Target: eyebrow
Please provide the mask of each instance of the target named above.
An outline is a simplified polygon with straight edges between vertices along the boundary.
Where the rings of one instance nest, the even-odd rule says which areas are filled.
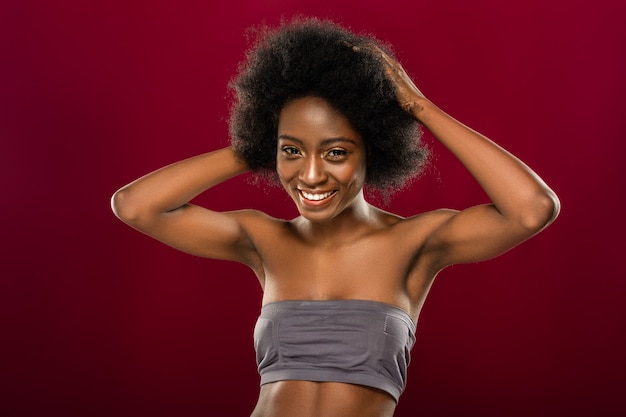
[[[329,138],[322,141],[321,144],[323,146],[327,146],[333,143],[340,142],[346,142],[351,143],[355,145],[357,144],[355,140],[349,138],[343,137],[332,137],[334,138]],[[282,134],[284,135],[277,136],[279,140],[283,139],[290,140],[296,142],[303,145],[303,141],[295,137],[288,135]]]

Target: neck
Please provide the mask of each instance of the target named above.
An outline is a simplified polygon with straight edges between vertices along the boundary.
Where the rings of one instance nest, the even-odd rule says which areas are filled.
[[[345,208],[339,215],[327,221],[319,222],[309,220],[301,216],[296,219],[294,223],[300,232],[308,239],[315,239],[317,243],[342,241],[348,238],[352,238],[364,229],[370,227],[375,219],[375,208],[366,201],[362,190],[355,198],[350,206]]]

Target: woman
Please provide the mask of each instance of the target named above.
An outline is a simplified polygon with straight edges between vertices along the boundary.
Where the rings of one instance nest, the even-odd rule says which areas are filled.
[[[356,35],[330,22],[300,19],[263,33],[233,82],[236,98],[231,117],[232,146],[181,161],[144,176],[116,192],[111,203],[118,218],[146,234],[183,251],[208,258],[235,260],[251,267],[263,288],[262,312],[255,328],[255,345],[262,387],[253,417],[311,416],[372,417],[392,416],[404,383],[418,315],[435,275],[448,265],[480,261],[497,256],[539,232],[554,220],[560,207],[556,196],[533,171],[501,147],[445,114],[423,95],[388,51],[375,38]],[[381,210],[364,200],[364,184],[388,195],[419,174],[427,155],[418,138],[421,123],[467,168],[489,196],[491,203],[458,211],[443,209],[404,218]],[[292,199],[301,215],[287,222],[254,210],[215,212],[188,202],[206,189],[250,170],[278,179]]]

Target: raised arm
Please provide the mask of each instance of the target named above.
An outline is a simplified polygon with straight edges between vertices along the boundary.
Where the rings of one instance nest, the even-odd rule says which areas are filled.
[[[398,100],[402,107],[419,121],[448,149],[459,159],[486,192],[492,203],[468,208],[460,212],[450,211],[445,219],[428,240],[423,249],[423,254],[431,257],[434,268],[442,268],[446,265],[484,260],[498,255],[536,234],[552,222],[558,214],[560,204],[555,194],[538,175],[517,158],[484,136],[452,118],[432,103],[422,94],[399,64],[379,49],[375,48],[386,64],[388,78],[394,83]]]
[[[246,164],[236,157],[231,148],[225,148],[220,150],[193,157],[165,167],[144,176],[118,190],[112,197],[112,208],[117,217],[126,223],[144,233],[173,247],[192,254],[205,257],[234,260],[249,264],[253,262],[255,251],[241,223],[242,213],[224,213],[212,211],[189,203],[195,196],[212,187],[247,170]]]

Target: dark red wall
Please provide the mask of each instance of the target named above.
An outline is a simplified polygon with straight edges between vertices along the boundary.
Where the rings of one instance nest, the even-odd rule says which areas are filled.
[[[395,45],[396,52],[425,94],[455,117],[496,140],[541,174],[560,196],[564,207],[558,221],[541,235],[491,262],[451,267],[440,275],[423,310],[407,387],[396,416],[618,416],[626,369],[624,241],[624,146],[625,3],[611,0],[443,1],[252,1],[10,1],[0,4],[0,178],[2,235],[0,272],[0,414],[6,416],[248,416],[255,402],[258,386],[252,343],[252,330],[260,304],[260,289],[252,273],[237,264],[195,258],[175,251],[136,232],[115,219],[109,208],[109,197],[120,186],[160,165],[227,145],[227,85],[244,53],[246,27],[263,22],[272,24],[297,12],[336,19],[356,30],[367,30]],[[406,215],[444,206],[458,208],[485,201],[485,196],[461,166],[434,141],[435,167],[411,188],[395,198],[387,209]],[[214,190],[218,209],[256,207],[279,217],[295,214],[280,190],[261,191],[239,178]]]

